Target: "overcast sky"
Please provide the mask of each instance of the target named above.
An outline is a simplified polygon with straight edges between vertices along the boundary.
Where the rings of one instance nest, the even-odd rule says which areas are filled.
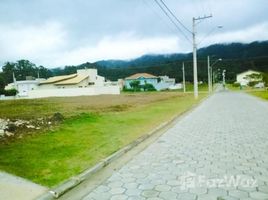
[[[192,50],[191,44],[171,23],[153,0],[0,0],[0,63],[22,59],[27,59],[37,64],[47,67],[55,67],[67,65],[77,65],[88,61],[91,62],[103,59],[129,59],[151,53],[160,54],[180,52],[188,52]],[[200,23],[197,28],[199,47],[215,43],[230,42],[249,42],[257,40],[268,40],[268,0],[165,0],[165,2],[188,29],[192,29],[192,17],[195,17],[212,14],[214,17]],[[219,25],[223,25],[224,29],[215,29]],[[204,36],[214,29],[208,37]],[[191,35],[186,32],[187,36],[191,39]]]

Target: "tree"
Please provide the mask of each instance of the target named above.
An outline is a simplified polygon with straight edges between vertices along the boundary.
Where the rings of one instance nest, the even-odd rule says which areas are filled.
[[[135,91],[140,91],[140,81],[138,80],[134,80],[131,82],[130,83],[131,88]]]
[[[13,72],[17,71],[16,70],[16,68],[15,63],[10,62],[6,62],[4,66],[2,68],[3,72],[2,73],[5,80],[4,79],[5,83],[5,84],[13,82]]]
[[[247,81],[248,80],[249,81],[248,85],[251,87],[252,87],[259,83],[263,80],[262,74],[260,73],[253,73],[251,74],[250,74],[245,77]]]
[[[147,83],[145,83],[145,85],[143,87],[144,91],[156,91],[155,87],[151,84]]]
[[[3,93],[4,89],[6,84],[5,85],[5,80],[3,74],[4,73],[0,73],[0,94]]]
[[[13,82],[13,72],[17,80],[25,80],[26,78],[26,76],[31,76],[37,78],[39,74],[40,79],[41,78],[47,78],[52,76],[52,72],[48,69],[42,66],[37,67],[36,65],[28,60],[20,60],[14,63],[10,62],[5,63],[5,64],[2,68],[3,72],[3,76],[5,80],[5,84],[7,84]]]
[[[263,80],[265,84],[266,87],[268,87],[268,73],[262,73]]]

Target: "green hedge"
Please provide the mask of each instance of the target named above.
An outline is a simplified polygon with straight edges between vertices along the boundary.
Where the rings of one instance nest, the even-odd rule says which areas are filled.
[[[11,89],[9,90],[2,90],[0,91],[0,95],[11,96],[17,96],[15,95],[19,92],[15,89]]]

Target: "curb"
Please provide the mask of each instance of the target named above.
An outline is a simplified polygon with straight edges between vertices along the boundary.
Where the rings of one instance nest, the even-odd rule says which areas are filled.
[[[84,171],[76,176],[70,178],[61,184],[51,189],[36,199],[37,200],[53,200],[58,198],[64,194],[84,181],[88,179],[94,174],[101,170],[103,168],[111,163],[144,141],[159,131],[163,129],[181,117],[195,109],[195,108],[201,104],[210,97],[213,95],[208,95],[198,103],[193,105],[193,106],[178,115],[167,121],[162,123],[154,129],[147,133],[148,134],[143,135],[126,146],[117,151],[111,155],[107,157],[98,163],[94,166]]]

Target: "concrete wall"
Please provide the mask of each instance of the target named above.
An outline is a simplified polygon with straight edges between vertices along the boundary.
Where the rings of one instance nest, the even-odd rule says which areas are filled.
[[[62,97],[81,96],[88,96],[106,94],[120,94],[120,91],[119,86],[105,86],[101,87],[93,86],[92,87],[84,88],[74,88],[54,89],[50,89],[34,90],[29,92],[29,98],[36,98],[55,97]]]

